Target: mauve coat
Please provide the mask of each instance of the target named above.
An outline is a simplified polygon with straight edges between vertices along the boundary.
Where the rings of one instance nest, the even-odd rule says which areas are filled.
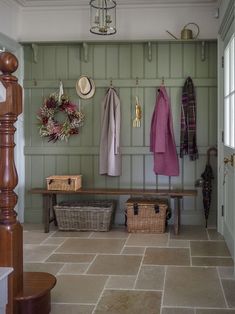
[[[176,148],[173,130],[173,126],[171,110],[169,99],[167,95],[165,87],[161,85],[156,101],[155,108],[153,114],[151,123],[150,140],[150,151],[154,153],[154,170],[155,174],[170,176],[179,176],[179,163]]]
[[[102,103],[101,126],[100,151],[100,162],[99,164],[100,174],[106,174],[110,176],[121,176],[121,166],[120,143],[120,101],[118,96],[113,88],[109,88]]]

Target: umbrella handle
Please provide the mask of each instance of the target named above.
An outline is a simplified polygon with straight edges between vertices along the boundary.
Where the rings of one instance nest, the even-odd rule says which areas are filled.
[[[208,149],[207,152],[207,164],[210,164],[210,155],[213,150],[215,152],[215,156],[217,156],[217,148],[216,147],[212,147]]]

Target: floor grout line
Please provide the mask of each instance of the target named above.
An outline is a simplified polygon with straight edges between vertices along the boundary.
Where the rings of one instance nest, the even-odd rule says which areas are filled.
[[[92,260],[90,262],[85,272],[83,273],[86,275],[88,271],[96,259],[99,254],[100,253],[96,253]]]
[[[88,235],[88,239],[91,239],[94,233],[95,232],[91,232],[89,236]]]
[[[216,267],[217,274],[220,284],[222,292],[225,302],[227,308],[229,308],[226,297],[222,282],[222,281],[219,274],[218,267]]]
[[[65,267],[67,263],[64,263],[64,264],[61,268],[57,273],[56,275],[59,275],[64,274],[60,272],[65,268]]]
[[[168,232],[167,246],[168,247],[169,247],[170,239],[170,232]]]
[[[191,268],[192,266],[192,257],[191,246],[191,242],[190,240],[189,247],[189,253],[190,263]]]
[[[145,256],[146,249],[145,247],[145,250],[144,250],[142,258],[140,264],[138,272],[137,272],[135,281],[133,286],[133,290],[137,289],[136,288],[136,286],[138,279],[140,271],[143,265],[143,261]]]
[[[96,309],[102,297],[105,290],[106,285],[107,285],[109,280],[110,280],[111,275],[107,276],[108,278],[106,280],[103,288],[98,299],[94,308],[92,312],[92,314],[95,314]]]
[[[166,276],[168,268],[168,266],[165,266],[164,269],[165,273],[164,274],[163,286],[162,295],[160,309],[160,314],[162,314],[163,306],[163,302],[165,291]]]

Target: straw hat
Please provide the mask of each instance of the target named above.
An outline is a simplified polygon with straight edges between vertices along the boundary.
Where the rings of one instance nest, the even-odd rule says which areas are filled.
[[[95,86],[94,81],[90,78],[86,76],[82,76],[77,80],[76,85],[76,90],[79,97],[83,99],[87,99],[92,98],[95,92]]]

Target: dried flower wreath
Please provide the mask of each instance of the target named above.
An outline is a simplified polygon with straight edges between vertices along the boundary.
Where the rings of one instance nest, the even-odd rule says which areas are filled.
[[[49,137],[48,142],[52,141],[55,142],[59,140],[62,141],[64,140],[67,141],[71,135],[78,134],[80,128],[83,124],[85,117],[83,113],[79,111],[76,105],[69,100],[69,98],[63,95],[59,98],[58,94],[51,94],[48,99],[47,97],[40,108],[39,113],[37,117],[40,122],[40,126],[39,133],[41,137]],[[64,121],[60,123],[56,118],[56,114],[60,112],[64,113],[66,117]]]

